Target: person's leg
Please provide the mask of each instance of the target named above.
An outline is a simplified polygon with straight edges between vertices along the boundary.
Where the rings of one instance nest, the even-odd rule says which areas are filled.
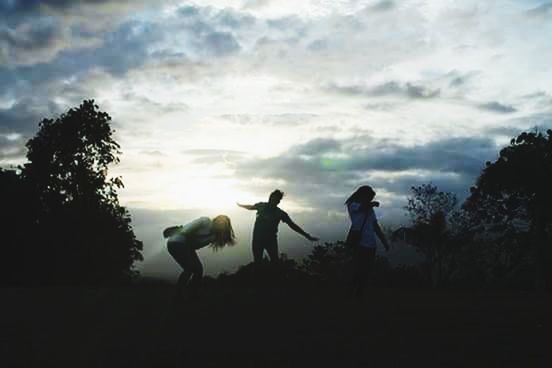
[[[181,298],[184,292],[185,288],[189,281],[192,275],[192,273],[190,270],[186,269],[186,270],[182,271],[178,279],[177,284],[176,294],[176,298]]]
[[[361,247],[359,257],[359,268],[358,291],[358,297],[363,295],[367,285],[371,278],[373,270],[373,266],[375,255],[376,248]]]
[[[183,270],[179,276],[177,281],[176,294],[176,298],[179,299],[182,295],[184,289],[190,278],[192,274],[191,270],[187,266],[186,255],[188,246],[182,242],[167,242],[167,248],[169,253],[182,268]]]
[[[167,245],[167,249],[169,253],[178,264],[184,269],[186,264],[185,265],[186,255],[186,249],[187,247],[185,243],[181,242],[168,241]]]
[[[265,243],[265,247],[269,256],[271,265],[272,264],[277,264],[279,261],[278,243],[276,237],[272,238],[266,239]]]
[[[190,268],[192,272],[190,283],[189,282],[191,295],[193,297],[198,297],[202,279],[203,275],[203,266],[195,250],[190,248],[189,263]]]
[[[359,246],[358,246],[353,249],[352,260],[353,273],[352,278],[352,290],[353,296],[358,297],[360,296],[362,290],[361,289],[362,268],[361,251],[362,251]]]
[[[264,249],[263,243],[261,239],[257,236],[253,235],[252,244],[252,250],[254,262],[257,264],[261,262],[262,262]]]
[[[183,292],[188,284],[191,288],[193,283],[196,288],[198,287],[203,273],[203,268],[199,259],[194,249],[188,244],[181,242],[168,242],[167,247],[169,252],[176,262],[181,266],[183,270],[178,279],[177,284],[176,297],[178,298],[182,297]]]

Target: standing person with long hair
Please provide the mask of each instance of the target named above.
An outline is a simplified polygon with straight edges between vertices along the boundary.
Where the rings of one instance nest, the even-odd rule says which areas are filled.
[[[169,227],[164,230],[163,235],[167,240],[167,247],[170,254],[183,269],[178,279],[176,296],[179,300],[183,295],[184,289],[188,287],[190,292],[190,297],[198,297],[200,285],[203,274],[203,266],[196,252],[198,250],[208,245],[215,251],[222,249],[227,245],[235,245],[235,235],[229,217],[225,215],[220,215],[211,219],[207,217],[201,217],[185,225]]]
[[[372,201],[377,193],[369,186],[365,185],[358,188],[345,202],[351,222],[351,227],[347,239],[348,245],[353,248],[353,292],[355,297],[361,298],[367,283],[368,279],[371,275],[376,253],[376,236],[380,239],[387,252],[389,249],[389,244],[384,234],[379,225],[373,208],[379,206],[379,202]]]

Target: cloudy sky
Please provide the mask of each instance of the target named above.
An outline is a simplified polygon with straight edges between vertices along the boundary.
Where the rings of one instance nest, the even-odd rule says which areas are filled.
[[[0,0],[0,165],[5,167],[25,162],[24,142],[36,132],[39,119],[54,116],[92,97],[113,118],[117,139],[122,147],[121,162],[111,173],[122,176],[126,186],[119,199],[136,214],[136,231],[146,241],[147,256],[161,249],[158,227],[187,216],[225,212],[243,217],[242,239],[248,239],[253,214],[236,211],[234,203],[263,201],[273,188],[280,188],[288,194],[281,206],[306,227],[329,237],[345,224],[342,202],[360,184],[374,185],[382,205],[378,213],[382,222],[396,223],[404,220],[402,207],[412,185],[430,182],[464,197],[486,161],[494,159],[500,147],[521,130],[552,127],[552,2],[539,0],[302,0],[117,1],[113,0]]]

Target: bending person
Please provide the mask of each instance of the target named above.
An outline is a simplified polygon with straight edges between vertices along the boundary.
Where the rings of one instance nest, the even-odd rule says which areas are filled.
[[[177,286],[177,298],[181,298],[184,289],[188,287],[190,292],[190,296],[194,297],[198,296],[201,281],[203,274],[203,266],[196,252],[198,250],[208,245],[215,251],[223,248],[227,245],[231,245],[235,244],[235,238],[230,219],[224,215],[219,215],[212,219],[205,217],[201,217],[183,226],[175,226],[165,229],[163,233],[164,237],[168,238],[167,243],[167,247],[168,251],[171,255],[182,268],[183,270],[178,279]]]
[[[253,205],[236,204],[241,207],[250,210],[256,210],[257,212],[254,226],[252,242],[252,248],[254,260],[257,263],[262,261],[264,250],[268,253],[271,263],[276,263],[279,257],[277,235],[279,222],[281,221],[287,224],[293,230],[302,235],[310,241],[318,241],[319,239],[312,236],[292,221],[288,214],[277,206],[285,194],[279,190],[275,190],[270,194],[268,202],[260,202]]]
[[[389,249],[389,244],[385,236],[378,223],[373,207],[379,207],[379,202],[372,202],[376,194],[371,187],[366,185],[357,189],[345,202],[351,222],[351,228],[350,233],[354,231],[359,233],[358,239],[355,239],[356,244],[351,244],[353,247],[353,292],[356,297],[362,297],[367,282],[372,273],[376,252],[376,236],[380,239],[387,252]]]

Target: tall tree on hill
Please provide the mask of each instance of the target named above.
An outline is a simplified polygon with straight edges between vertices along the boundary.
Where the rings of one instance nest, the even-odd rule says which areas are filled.
[[[110,124],[111,117],[100,110],[93,100],[85,100],[79,107],[71,109],[56,119],[44,119],[39,124],[39,131],[27,144],[28,151],[27,156],[29,162],[22,167],[22,178],[31,190],[30,196],[36,200],[38,209],[33,224],[33,238],[26,256],[31,262],[30,272],[34,280],[49,283],[89,283],[110,282],[132,276],[135,261],[141,260],[142,243],[137,240],[130,224],[131,220],[128,211],[119,204],[117,190],[123,186],[121,178],[108,178],[108,165],[119,162],[120,147],[113,138],[113,131]]]
[[[471,195],[465,204],[469,208],[479,210],[484,217],[496,222],[498,216],[502,216],[502,222],[509,223],[516,220],[522,222],[525,218],[528,223],[528,231],[532,240],[530,248],[534,259],[536,285],[537,289],[544,289],[546,277],[546,264],[550,262],[550,249],[546,249],[550,244],[550,232],[552,225],[552,173],[552,130],[548,130],[545,135],[539,131],[524,133],[511,140],[510,145],[502,149],[499,154],[499,158],[494,162],[487,162],[486,168],[478,179],[475,187],[471,189]],[[480,204],[493,201],[500,210],[485,211],[485,207]]]

